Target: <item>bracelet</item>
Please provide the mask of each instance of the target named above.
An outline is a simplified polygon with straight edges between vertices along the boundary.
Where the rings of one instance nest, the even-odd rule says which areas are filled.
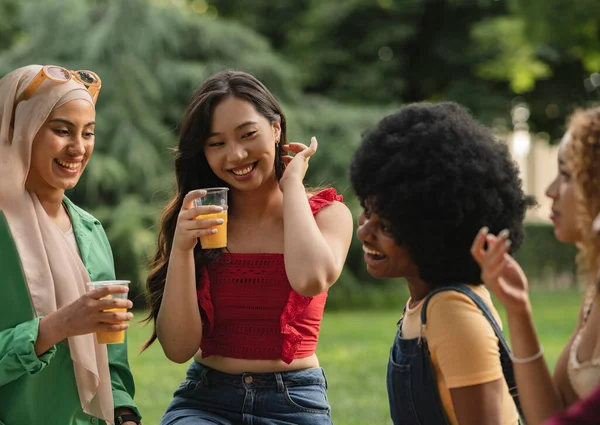
[[[539,352],[529,357],[523,358],[518,358],[514,356],[513,356],[512,352],[509,352],[509,356],[512,362],[515,363],[522,364],[531,362],[538,359],[542,357],[544,352],[544,348],[541,344]]]

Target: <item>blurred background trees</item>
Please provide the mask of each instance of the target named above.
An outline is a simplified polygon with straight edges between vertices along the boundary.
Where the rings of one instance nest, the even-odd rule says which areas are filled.
[[[98,216],[105,226],[114,250],[118,277],[132,279],[139,295],[144,285],[147,260],[155,245],[157,219],[173,188],[172,149],[176,144],[177,128],[190,94],[208,75],[231,67],[249,72],[261,79],[282,103],[288,116],[290,139],[306,142],[312,134],[318,136],[321,147],[310,168],[307,185],[331,184],[341,191],[356,216],[360,208],[348,185],[347,167],[362,132],[377,122],[381,116],[407,102],[453,100],[468,106],[477,118],[501,132],[512,129],[511,110],[516,103],[528,103],[531,113],[529,125],[532,132],[545,132],[552,144],[561,136],[566,118],[575,108],[598,100],[600,81],[600,2],[594,0],[278,0],[13,0],[0,0],[0,76],[25,63],[55,64],[74,69],[92,69],[104,80],[98,108],[95,154],[82,180],[69,197]],[[390,293],[403,290],[396,282],[372,282],[364,269],[360,247],[355,241],[340,283],[331,291],[329,307],[399,303]],[[547,254],[557,261],[536,264],[533,245],[525,245],[523,259],[534,269],[554,267],[556,272],[572,272],[572,250],[555,246],[551,232],[533,229],[531,243],[554,246]]]

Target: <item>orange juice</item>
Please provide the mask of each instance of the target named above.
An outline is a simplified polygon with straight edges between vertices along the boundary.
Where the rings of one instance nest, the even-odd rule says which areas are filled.
[[[223,224],[215,226],[218,231],[217,233],[206,236],[200,237],[202,249],[210,249],[223,248],[227,246],[227,210],[218,213],[214,213],[202,215],[197,216],[196,219],[218,219],[220,218],[224,220]]]
[[[110,332],[97,332],[96,335],[98,344],[113,344],[124,343],[125,337],[125,332],[123,329],[122,331]],[[104,312],[125,312],[128,310],[124,308],[116,308],[112,309],[104,310]],[[121,323],[120,321],[116,323]]]

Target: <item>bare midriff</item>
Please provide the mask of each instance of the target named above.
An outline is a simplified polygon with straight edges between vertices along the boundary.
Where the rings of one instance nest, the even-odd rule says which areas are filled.
[[[195,360],[202,364],[219,371],[230,374],[240,374],[248,372],[255,373],[269,373],[290,371],[306,369],[319,367],[319,362],[316,353],[304,358],[294,359],[289,365],[281,360],[255,360],[241,359],[212,355],[202,359],[200,351],[194,357]]]

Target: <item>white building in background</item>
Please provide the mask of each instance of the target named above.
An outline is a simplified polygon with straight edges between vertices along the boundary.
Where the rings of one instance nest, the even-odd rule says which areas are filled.
[[[530,134],[526,129],[521,130],[517,130],[507,136],[505,140],[508,145],[510,151],[519,167],[523,184],[524,191],[529,195],[534,195],[540,207],[528,211],[526,221],[550,223],[549,217],[551,210],[551,205],[552,201],[545,195],[545,191],[548,186],[556,176],[558,171],[558,163],[557,159],[558,149],[558,144],[550,145],[547,139],[538,137],[534,134]]]
[[[552,201],[545,194],[546,188],[556,177],[558,170],[558,162],[557,157],[558,145],[550,145],[548,135],[544,133],[532,134],[529,130],[528,120],[530,116],[530,109],[526,103],[518,103],[513,106],[511,113],[513,132],[503,137],[520,170],[523,183],[523,188],[526,194],[534,196],[539,204],[539,208],[533,208],[529,210],[526,217],[526,221],[550,223],[549,217],[551,210]]]

